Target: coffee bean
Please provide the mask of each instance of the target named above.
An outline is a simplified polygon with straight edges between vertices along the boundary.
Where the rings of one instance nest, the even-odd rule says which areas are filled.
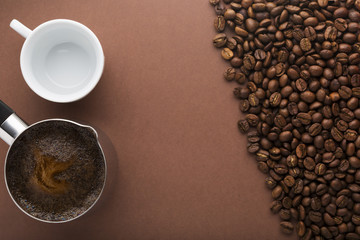
[[[304,236],[305,235],[305,231],[306,229],[305,225],[303,221],[299,221],[296,226],[297,235],[300,237]]]
[[[296,118],[304,125],[307,125],[311,123],[312,118],[310,114],[306,113],[298,113]]]
[[[312,47],[311,43],[309,38],[303,38],[302,40],[301,38],[300,45],[300,46],[303,51],[309,51]]]
[[[301,179],[297,179],[295,182],[295,184],[293,188],[294,188],[294,193],[297,194],[301,193],[303,189],[303,180]]]
[[[357,184],[351,184],[348,186],[349,190],[351,190],[353,192],[359,193],[360,191],[360,186]]]
[[[274,166],[274,170],[277,174],[281,174],[282,175],[287,173],[288,171],[288,169],[286,165],[281,164],[277,164]]]
[[[317,0],[318,5],[322,8],[326,8],[328,5],[328,0]]]
[[[215,6],[215,5],[219,4],[220,0],[211,0],[209,1],[211,5]]]
[[[348,141],[354,141],[356,140],[358,135],[356,131],[354,130],[347,129],[344,134],[344,138]]]
[[[349,201],[348,197],[347,197],[343,195],[339,196],[336,200],[336,204],[339,208],[343,208],[346,207],[347,203],[348,205],[348,199]]]
[[[314,159],[313,159],[310,157],[306,157],[303,162],[304,167],[308,170],[312,170],[315,169],[315,164],[316,166]]]
[[[343,140],[343,134],[335,127],[334,126],[331,130],[331,134],[335,141],[339,142]]]
[[[318,23],[318,19],[315,17],[309,17],[304,20],[304,25],[307,26],[311,26],[315,27]]]
[[[226,70],[224,74],[224,76],[225,80],[229,81],[233,81],[235,79],[236,71],[234,68],[231,67],[227,69]]]
[[[311,26],[307,26],[304,31],[304,33],[305,37],[309,39],[311,41],[312,41],[316,40],[317,36],[316,34],[316,30],[312,27]]]
[[[244,55],[243,61],[244,67],[249,70],[253,69],[255,65],[256,60],[255,59],[252,55],[246,55],[245,57]]]
[[[272,189],[276,186],[276,182],[273,178],[269,177],[268,176],[265,180],[266,186],[271,189]]]
[[[317,175],[321,175],[320,176],[325,174],[326,170],[326,165],[322,163],[318,163],[315,168],[315,172]]]
[[[246,85],[234,89],[234,94],[240,101],[239,110],[245,113],[245,119],[238,121],[239,131],[248,134],[248,151],[255,154],[259,170],[268,175],[265,181],[267,187],[272,189],[272,195],[275,200],[271,206],[272,212],[279,213],[285,232],[292,232],[295,226],[287,227],[288,222],[293,218],[299,221],[296,231],[300,239],[358,239],[360,231],[360,189],[360,143],[359,129],[360,125],[360,66],[360,0],[354,0],[266,1],[258,0],[209,0],[217,15],[214,24],[216,31],[221,32],[228,28],[230,39],[223,33],[217,34],[213,40],[214,47],[222,48],[222,56],[233,66],[224,72],[224,79]]]
[[[299,90],[301,92],[305,91],[307,88],[307,83],[304,79],[300,78],[296,80],[296,86],[297,90]]]
[[[270,105],[274,107],[276,107],[280,104],[282,97],[281,99],[281,94],[278,92],[276,92],[271,95],[269,101],[270,99]]]
[[[227,39],[226,34],[222,33],[221,33],[219,34],[218,34],[214,37],[213,42],[214,46],[219,48],[225,46],[227,41]]]
[[[346,43],[350,44],[354,44],[356,41],[356,35],[352,33],[345,33],[343,36],[343,41]]]
[[[319,223],[322,219],[322,214],[320,212],[314,211],[309,211],[309,215],[308,215],[310,220],[315,223]]]
[[[234,54],[231,50],[232,49],[227,48],[223,48],[222,52],[221,53],[222,57],[226,60],[231,60],[233,58]]]
[[[240,102],[239,107],[240,111],[245,112],[249,110],[250,104],[248,100],[246,99],[242,100],[240,100]]]
[[[327,41],[328,40],[334,41],[336,39],[337,35],[337,29],[335,27],[329,26],[328,26],[325,31],[324,33],[324,37]]]
[[[287,221],[284,221],[280,223],[281,229],[281,231],[287,234],[291,234],[293,232],[294,228],[293,224],[292,223]]]
[[[291,215],[290,210],[286,209],[281,209],[279,213],[280,218],[283,220],[289,220],[291,219]]]
[[[332,239],[333,237],[331,233],[327,227],[321,227],[321,234],[324,238],[328,239]]]
[[[347,22],[345,19],[341,18],[337,18],[336,20],[335,18],[334,24],[335,28],[339,31],[344,32],[347,28],[348,27]]]
[[[251,18],[247,18],[245,22],[246,29],[250,32],[252,32],[252,33],[256,31],[259,25],[259,24],[260,23],[255,20]]]
[[[339,7],[341,8],[337,8],[334,12],[333,14],[334,18],[346,18],[348,16],[348,12],[347,8],[343,7]]]
[[[319,184],[316,189],[316,193],[319,197],[320,196],[324,194],[328,191],[328,187],[324,184]]]
[[[253,126],[254,127],[258,125],[259,121],[259,117],[254,114],[247,114],[246,117],[245,117],[250,126]]]
[[[282,187],[281,189],[281,185],[280,187],[279,185],[275,187],[272,192],[272,197],[275,199],[279,198],[283,192]]]
[[[309,131],[309,132],[311,136],[315,136],[319,134],[322,130],[322,127],[320,123],[314,123],[314,124],[310,126]]]
[[[250,143],[247,145],[247,149],[249,153],[257,153],[255,152],[259,151],[260,147],[258,143]]]
[[[220,15],[219,15],[215,18],[214,22],[214,26],[216,30],[216,31],[220,32],[224,31],[226,22],[225,23],[225,19],[224,16]]]
[[[224,14],[225,19],[228,20],[234,19],[236,12],[232,9],[228,8],[228,10],[227,8]]]
[[[295,155],[289,155],[286,160],[286,163],[288,167],[296,167],[298,162],[297,156]]]
[[[305,144],[299,144],[296,148],[296,156],[299,158],[304,158],[306,155],[306,148]]]
[[[284,179],[284,184],[285,182],[286,186],[291,187],[295,184],[295,181],[294,177],[293,177],[289,175],[287,175]]]
[[[310,66],[309,71],[311,75],[311,76],[316,77],[317,77],[321,76],[323,72],[323,68],[317,65],[312,65],[314,66]]]
[[[360,235],[356,233],[352,233],[354,232],[351,233],[347,233],[345,237],[346,240],[360,240]]]
[[[259,171],[260,171],[265,174],[269,172],[269,168],[267,164],[264,162],[258,162],[258,167]]]
[[[238,26],[236,26],[235,29],[236,34],[240,36],[241,37],[246,38],[248,36],[248,32],[244,29]]]
[[[214,8],[216,15],[224,15],[224,14],[226,10],[225,6],[220,2],[219,4],[218,2],[217,6],[216,4]]]
[[[239,120],[238,123],[238,127],[240,131],[240,132],[245,133],[249,130],[250,127],[248,121],[246,120]]]

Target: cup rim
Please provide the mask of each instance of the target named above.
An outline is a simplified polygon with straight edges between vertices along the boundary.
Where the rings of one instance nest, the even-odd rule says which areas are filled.
[[[25,40],[20,55],[20,66],[24,79],[27,84],[36,94],[45,99],[54,102],[60,103],[64,103],[73,102],[81,99],[88,95],[97,85],[102,75],[105,63],[105,59],[102,47],[99,40],[96,36],[89,28],[82,24],[76,21],[68,19],[54,19],[43,23],[36,27],[32,32]],[[97,62],[94,73],[92,75],[85,88],[80,88],[77,92],[69,94],[62,95],[54,93],[48,88],[46,92],[39,88],[33,83],[36,79],[31,72],[24,70],[26,64],[25,55],[27,52],[28,46],[33,36],[43,29],[56,24],[69,24],[74,26],[80,29],[87,34],[87,38],[94,44],[95,48],[95,54]]]

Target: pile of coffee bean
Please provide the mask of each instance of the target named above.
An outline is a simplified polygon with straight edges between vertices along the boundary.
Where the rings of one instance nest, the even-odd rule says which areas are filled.
[[[241,85],[234,89],[234,96],[239,99],[241,112],[246,114],[245,119],[238,121],[238,127],[241,132],[247,135],[249,152],[254,154],[260,171],[267,174],[265,182],[272,192],[271,212],[279,214],[281,230],[289,234],[295,231],[299,239],[360,239],[360,107],[359,103],[360,91],[360,24],[360,0],[209,0],[217,15],[214,21],[214,27],[218,33],[213,40],[214,47],[221,48],[221,56],[232,65],[225,71],[224,76],[227,81],[236,81]]]

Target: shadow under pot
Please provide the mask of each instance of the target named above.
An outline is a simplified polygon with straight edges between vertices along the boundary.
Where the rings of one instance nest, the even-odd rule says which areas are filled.
[[[5,162],[5,181],[9,194],[17,206],[27,215],[37,220],[50,223],[59,223],[71,221],[83,215],[97,202],[104,188],[106,175],[106,163],[103,151],[99,143],[96,131],[90,126],[82,125],[72,121],[63,119],[51,119],[38,122],[29,126],[15,114],[13,110],[0,100],[0,137],[10,145]]]

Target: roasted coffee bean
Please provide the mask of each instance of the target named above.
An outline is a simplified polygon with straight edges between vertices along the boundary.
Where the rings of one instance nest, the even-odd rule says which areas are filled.
[[[360,240],[360,235],[356,233],[352,232],[348,233],[347,233],[345,237],[346,240]]]
[[[248,131],[250,127],[250,126],[247,120],[239,120],[238,123],[238,127],[240,131],[240,132],[244,133],[248,132]]]
[[[220,15],[219,15],[215,18],[214,22],[214,26],[216,30],[216,31],[220,32],[224,31],[226,22],[225,23],[225,19],[224,16]]]
[[[253,69],[255,65],[255,60],[256,62],[255,58],[251,55],[246,55],[245,57],[244,55],[243,62],[244,66],[247,70],[251,70]]]
[[[349,198],[348,200],[348,197],[347,197],[343,195],[342,195],[340,196],[336,199],[336,204],[339,208],[343,208],[347,206]]]
[[[292,223],[287,221],[284,221],[280,223],[281,229],[281,231],[287,234],[291,234],[293,232],[294,228],[293,224]]]
[[[290,210],[286,209],[281,209],[279,213],[280,218],[283,220],[289,220],[291,219],[291,215]]]
[[[226,34],[222,33],[219,33],[221,34],[217,34],[213,39],[213,42],[214,46],[219,48],[225,46],[227,41],[227,37]]]
[[[297,194],[301,193],[303,189],[303,180],[301,179],[297,179],[295,182],[295,184],[293,188],[294,188],[294,193]]]
[[[223,48],[222,52],[221,53],[222,57],[226,60],[231,60],[233,58],[234,54],[231,49],[227,48]]]
[[[249,110],[250,104],[248,100],[246,99],[242,100],[240,100],[240,102],[239,107],[240,111],[245,112]]]
[[[308,86],[307,87],[307,82],[303,79],[302,78],[298,78],[296,81],[296,87],[298,91],[302,92],[306,90]]]
[[[325,174],[326,170],[326,165],[322,163],[318,163],[315,167],[315,170],[314,170],[316,174],[320,176]]]
[[[259,117],[257,115],[253,114],[247,114],[245,118],[248,122],[250,126],[254,127],[258,125],[259,121]]]
[[[291,175],[287,175],[284,179],[284,183],[289,187],[291,187],[295,184],[295,180],[294,177],[290,176]]]
[[[233,81],[235,79],[236,71],[234,68],[231,67],[227,69],[226,70],[224,74],[224,76],[225,80],[229,81]]]
[[[269,177],[268,176],[265,180],[266,184],[267,187],[271,189],[272,189],[276,186],[276,182],[273,178]]]
[[[311,42],[309,38],[302,38],[300,42],[300,44],[301,50],[305,51],[309,51],[312,47]]]
[[[299,144],[296,148],[296,156],[299,158],[304,158],[306,155],[306,148],[305,144]]]
[[[224,14],[224,16],[226,20],[230,20],[234,18],[236,13],[233,9],[228,8],[228,10],[227,8]]]
[[[273,93],[270,97],[269,102],[270,100],[270,104],[272,107],[276,107],[280,104],[282,97],[281,99],[281,94],[278,92]]]
[[[246,29],[250,32],[252,32],[252,33],[256,31],[259,25],[259,24],[260,23],[255,20],[251,18],[247,18],[245,22]]]
[[[311,76],[316,77],[317,77],[321,76],[323,72],[323,68],[317,65],[312,65],[311,67],[310,65],[309,71],[311,75]]]
[[[304,125],[307,125],[311,123],[312,119],[311,115],[307,113],[300,113],[297,115],[297,119]]]
[[[289,155],[286,160],[286,163],[288,167],[295,167],[297,166],[298,160],[296,155]],[[359,175],[359,180],[360,178],[360,173]]]
[[[322,131],[322,127],[320,123],[314,123],[314,124],[310,126],[309,130],[309,134],[312,136],[316,136],[317,135]]]
[[[279,198],[283,192],[282,187],[281,189],[281,185],[280,187],[279,185],[275,187],[272,192],[272,197],[275,199]]]
[[[264,162],[258,162],[258,168],[261,172],[265,174],[269,172],[269,168],[267,164]]]
[[[324,184],[319,184],[316,189],[316,193],[318,196],[322,196],[324,194],[328,191],[328,187]]]
[[[281,174],[282,175],[287,173],[288,171],[288,169],[286,165],[281,164],[277,164],[274,166],[274,170],[277,174]]]
[[[212,4],[214,6],[218,4],[219,4],[220,0],[211,0],[209,1],[211,5]]]
[[[322,220],[322,214],[320,212],[314,211],[309,211],[309,215],[308,215],[310,220],[313,222],[318,223]]]
[[[224,72],[224,78],[228,81],[235,81],[246,86],[234,88],[234,94],[240,101],[239,110],[245,114],[245,119],[238,121],[239,131],[248,134],[248,151],[255,154],[259,170],[268,175],[265,181],[267,187],[272,189],[272,196],[275,200],[271,206],[272,212],[278,213],[283,221],[280,228],[289,234],[295,227],[289,224],[292,218],[298,221],[296,231],[300,239],[360,239],[360,168],[360,106],[359,102],[360,92],[360,0],[289,0],[264,1],[260,0],[209,0],[217,15],[214,24],[216,31],[221,32],[228,28],[229,39],[224,33],[217,34],[213,40],[214,47],[222,48],[222,56],[232,66]]]

